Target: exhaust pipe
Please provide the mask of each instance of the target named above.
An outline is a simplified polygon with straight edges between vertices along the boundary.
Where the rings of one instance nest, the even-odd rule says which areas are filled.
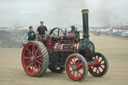
[[[89,10],[88,9],[84,9],[80,12],[82,12],[83,26],[83,38],[86,39],[84,38],[89,39],[89,28],[88,23],[89,25],[88,20],[88,14]]]

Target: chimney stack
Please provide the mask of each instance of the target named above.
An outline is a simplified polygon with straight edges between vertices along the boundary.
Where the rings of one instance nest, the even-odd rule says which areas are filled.
[[[84,38],[89,39],[89,28],[88,24],[89,26],[88,18],[88,14],[89,10],[87,9],[83,9],[82,11],[82,15],[83,19],[82,17],[83,21],[83,38],[86,39]]]

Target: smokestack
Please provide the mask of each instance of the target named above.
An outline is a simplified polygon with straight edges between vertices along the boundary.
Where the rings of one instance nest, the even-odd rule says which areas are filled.
[[[83,23],[83,38],[86,39],[84,38],[89,39],[89,30],[88,23],[89,25],[88,20],[88,14],[89,10],[87,9],[83,9],[82,11]]]

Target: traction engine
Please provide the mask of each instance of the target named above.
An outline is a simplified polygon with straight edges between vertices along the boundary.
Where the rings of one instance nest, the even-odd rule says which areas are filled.
[[[44,38],[29,42],[24,46],[22,53],[22,64],[24,69],[26,73],[30,76],[38,77],[44,74],[48,68],[53,72],[57,73],[61,73],[65,71],[65,69],[68,76],[68,77],[75,81],[84,80],[87,76],[88,71],[95,77],[100,77],[104,75],[108,71],[108,67],[109,67],[107,58],[101,53],[95,51],[95,47],[93,43],[89,40],[89,36],[88,17],[88,9],[84,9],[82,10],[83,22],[83,39],[80,39],[80,32],[76,30],[74,26],[73,25],[71,31],[67,32],[62,30],[62,29],[57,27],[52,29],[47,36],[46,35],[44,40]]]

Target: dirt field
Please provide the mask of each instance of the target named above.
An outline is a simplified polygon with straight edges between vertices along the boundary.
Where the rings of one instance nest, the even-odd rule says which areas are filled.
[[[21,53],[22,49],[14,48],[0,48],[0,85],[128,85],[128,40],[126,40],[118,38],[103,36],[91,36],[91,40],[95,43],[96,49],[98,51],[100,51],[106,55],[109,61],[109,70],[107,74],[104,77],[100,78],[96,78],[92,76],[88,73],[87,79],[81,82],[77,82],[73,81],[67,77],[66,73],[60,74],[53,73],[48,70],[47,69],[47,73],[42,77],[37,78],[28,76],[24,71],[21,64]]]

